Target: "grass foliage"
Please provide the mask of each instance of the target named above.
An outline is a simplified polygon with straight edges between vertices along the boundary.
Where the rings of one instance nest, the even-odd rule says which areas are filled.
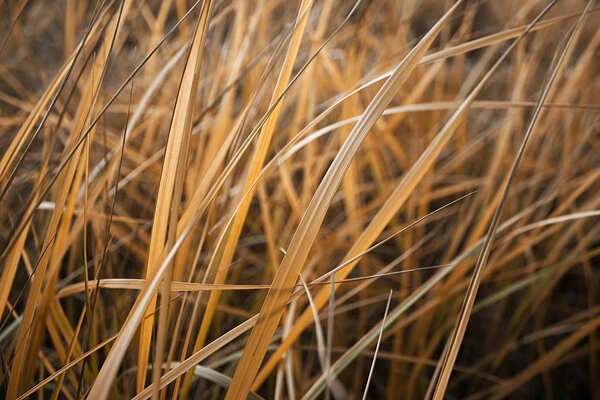
[[[255,0],[121,0],[77,1],[0,0],[0,390],[7,399],[153,398],[297,399],[600,398],[600,101],[600,5],[593,0],[405,0]]]

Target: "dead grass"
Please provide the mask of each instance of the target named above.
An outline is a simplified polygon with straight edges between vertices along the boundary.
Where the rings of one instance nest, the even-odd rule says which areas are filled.
[[[101,2],[0,0],[0,280],[0,340],[1,390],[7,399],[208,398],[340,399],[351,398],[600,398],[600,240],[600,125],[599,8],[593,0],[470,1],[264,1],[106,0]]]

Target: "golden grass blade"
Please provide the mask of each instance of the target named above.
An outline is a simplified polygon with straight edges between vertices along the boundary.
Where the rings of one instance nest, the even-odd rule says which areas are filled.
[[[67,297],[79,293],[84,292],[87,286],[88,290],[94,290],[95,288],[116,289],[122,289],[141,290],[147,282],[145,279],[121,278],[104,278],[106,279],[91,280],[86,283],[82,282],[72,284],[65,286],[58,291],[56,297],[61,298]],[[173,281],[171,284],[171,291],[175,292],[198,291],[213,291],[217,290],[222,291],[251,290],[264,290],[269,288],[269,285],[253,285],[223,284],[207,284],[188,282]]]
[[[192,115],[198,90],[199,75],[212,6],[212,1],[207,0],[203,5],[194,36],[180,85],[173,114],[161,177],[154,217],[146,273],[146,278],[152,278],[156,273],[156,268],[159,257],[165,247],[170,245],[166,241],[172,242],[173,230],[177,226],[178,216],[176,211],[180,201],[182,180],[191,132]],[[155,300],[154,296],[146,310],[145,318],[140,329],[140,340],[138,358],[137,390],[141,391],[145,387],[146,372],[154,322]],[[160,329],[167,329],[163,324]],[[169,295],[167,290],[163,296]],[[102,398],[107,392],[100,394]]]
[[[229,271],[225,267],[231,263],[254,192],[254,183],[263,166],[281,110],[281,96],[285,93],[290,79],[313,2],[313,0],[303,0],[299,8],[296,23],[272,96],[270,106],[274,108],[263,126],[258,138],[242,191],[242,201],[240,205],[230,228],[223,233],[222,240],[225,240],[222,252],[215,252],[219,257],[212,261],[217,269],[214,278],[214,284],[223,284]],[[194,346],[194,351],[200,349],[204,343],[219,297],[219,292],[212,292],[210,296],[204,315],[199,333]]]
[[[276,274],[271,287],[263,304],[258,322],[253,329],[246,346],[253,351],[245,351],[237,367],[230,387],[225,399],[244,398],[249,392],[271,339],[281,317],[283,305],[287,302],[296,279],[304,264],[326,212],[328,206],[351,160],[370,129],[393,98],[401,84],[405,82],[423,55],[431,45],[448,18],[461,2],[459,1],[440,19],[411,51],[380,90],[365,112],[362,118],[353,129],[318,188],[305,213]]]

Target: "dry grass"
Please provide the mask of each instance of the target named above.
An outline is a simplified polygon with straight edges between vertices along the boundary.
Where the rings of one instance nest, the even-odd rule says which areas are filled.
[[[7,399],[208,398],[338,399],[381,398],[600,398],[600,121],[599,6],[594,0],[319,1],[149,0],[60,1],[0,0],[0,356],[1,390]]]

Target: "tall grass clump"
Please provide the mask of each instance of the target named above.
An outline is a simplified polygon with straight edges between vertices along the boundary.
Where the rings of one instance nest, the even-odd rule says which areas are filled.
[[[600,399],[600,29],[600,4],[592,0],[373,0],[162,0],[43,1],[0,0],[0,394],[6,399],[327,399],[562,398]]]

